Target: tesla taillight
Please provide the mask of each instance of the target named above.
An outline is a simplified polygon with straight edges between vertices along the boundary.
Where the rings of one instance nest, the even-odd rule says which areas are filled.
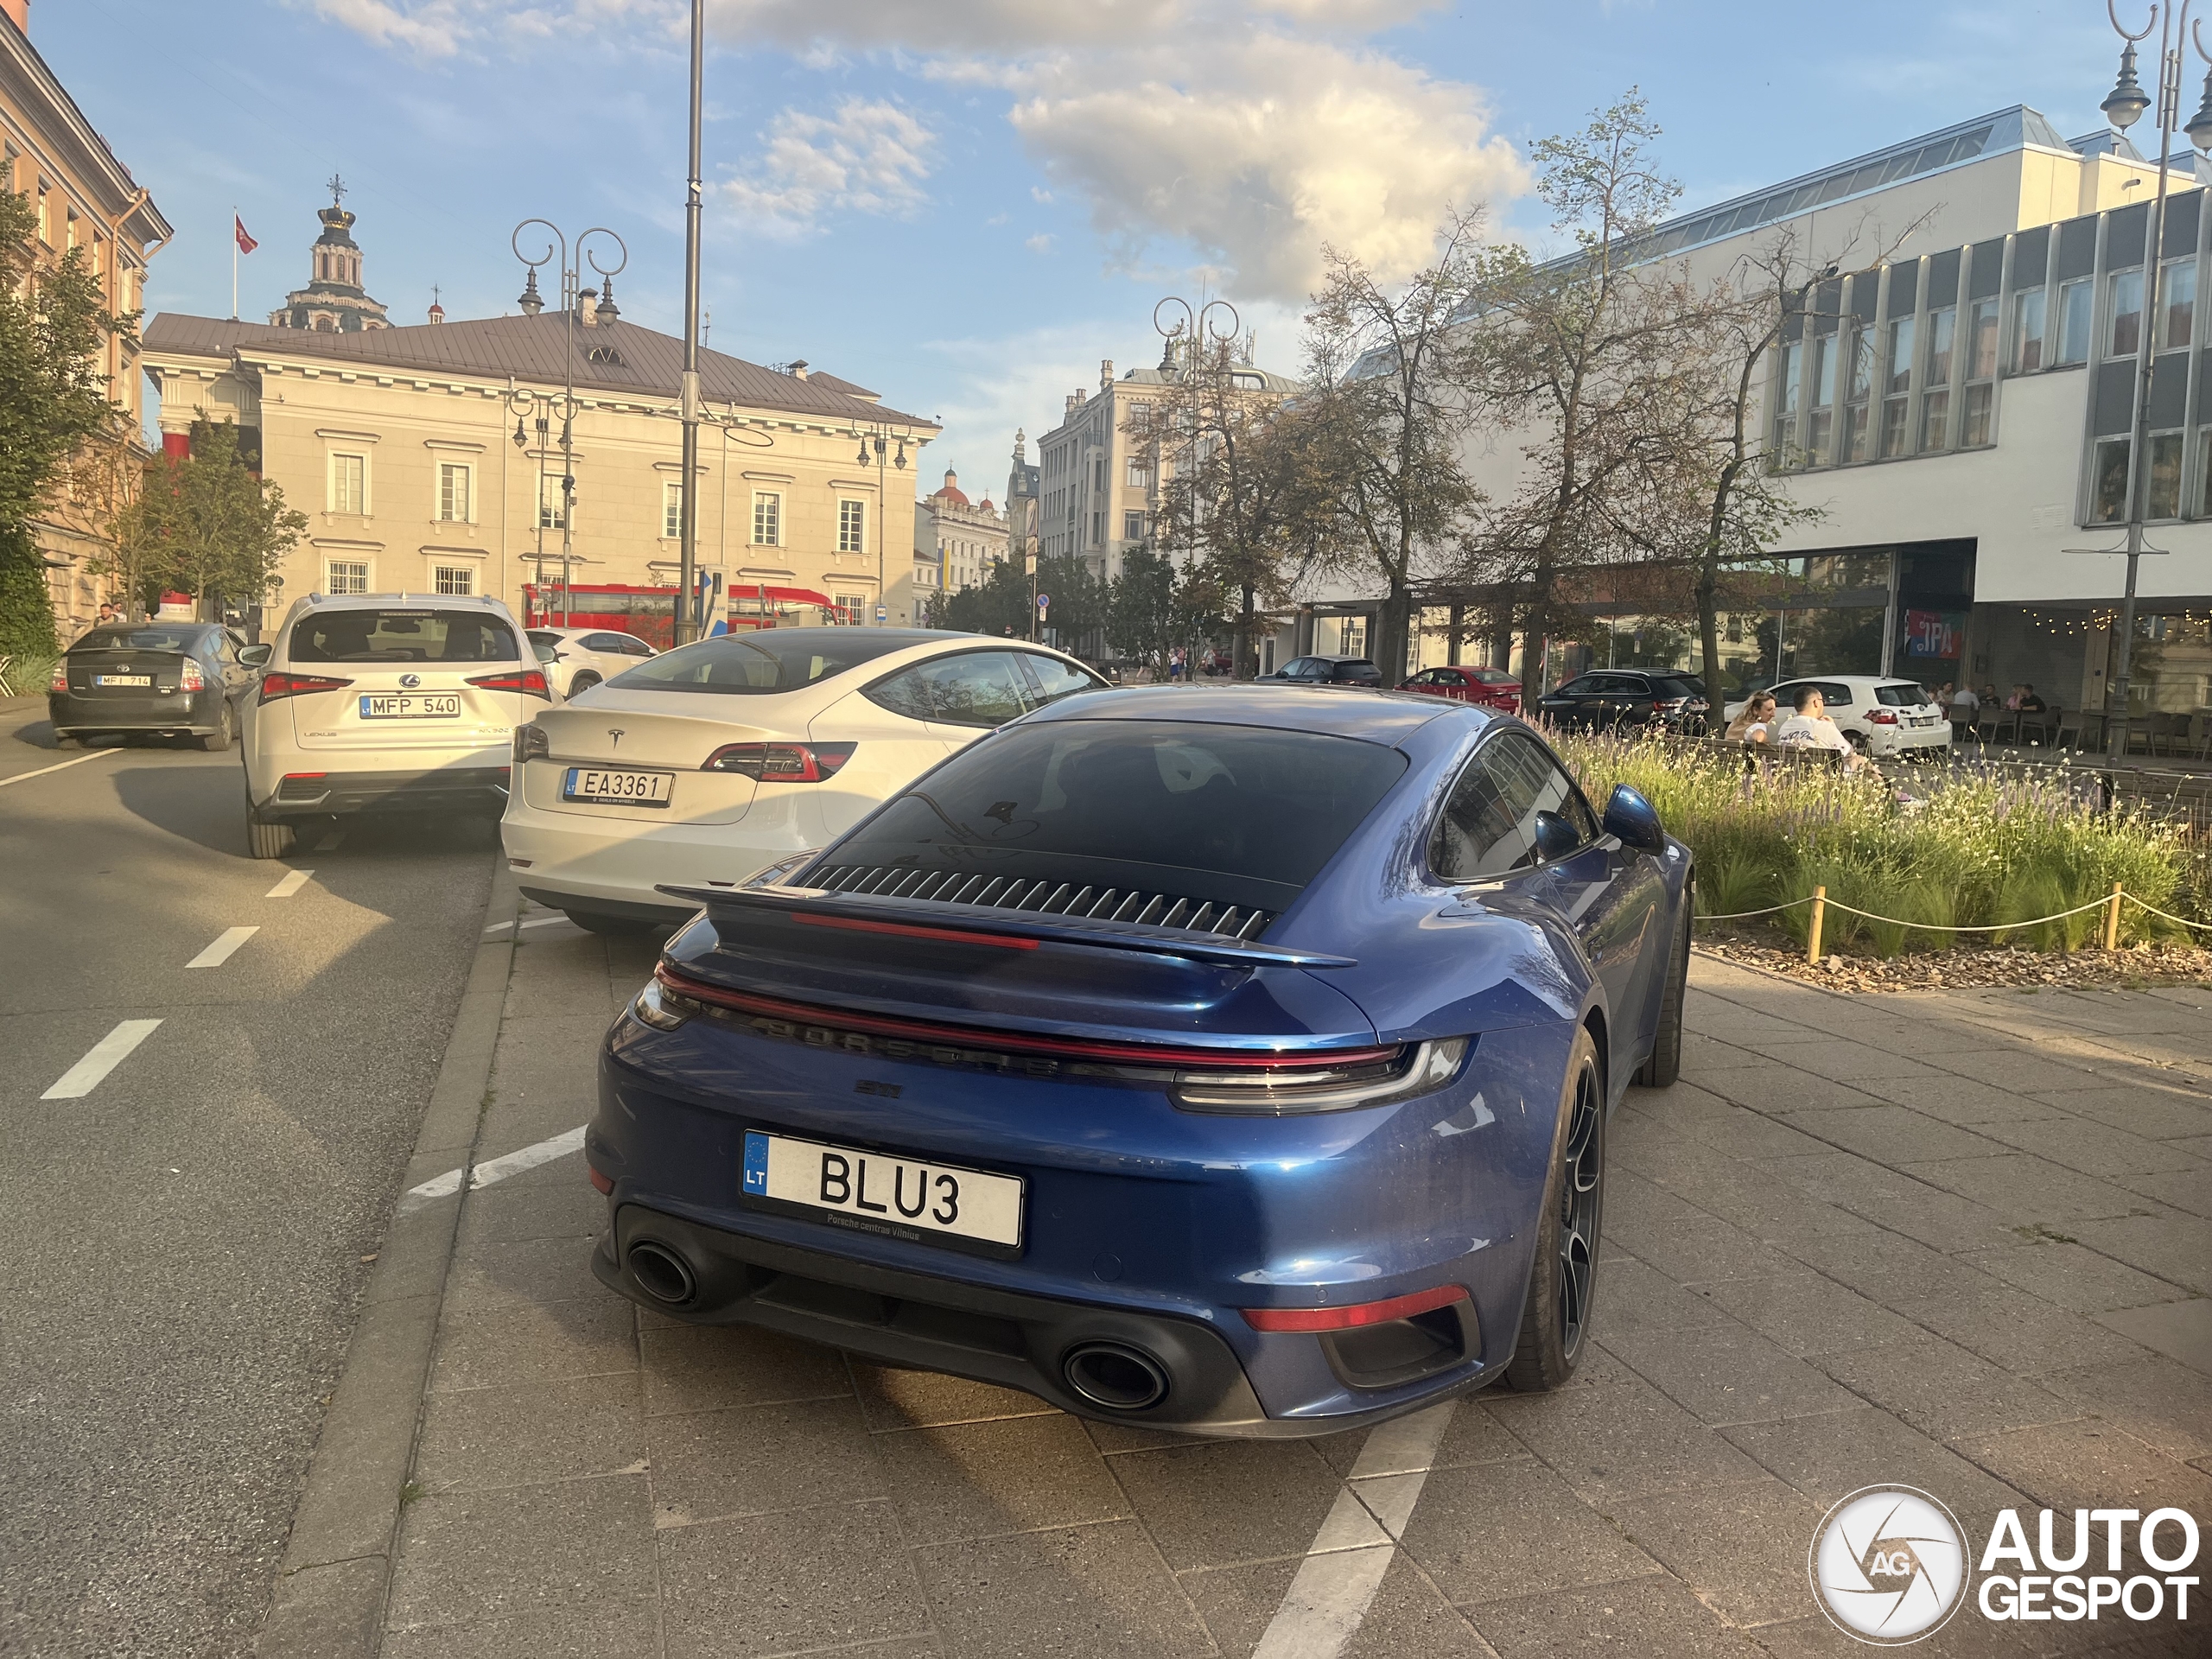
[[[854,743],[809,744],[771,743],[741,743],[724,746],[711,753],[700,769],[743,775],[760,782],[807,783],[824,781],[837,774],[858,747]]]
[[[489,690],[518,692],[550,701],[550,687],[542,671],[534,668],[469,678],[466,683],[472,686]]]
[[[512,741],[512,760],[516,765],[523,765],[534,759],[550,758],[550,738],[544,728],[533,721],[515,727]]]
[[[258,700],[264,704],[292,696],[342,689],[353,683],[349,679],[330,677],[296,674],[282,671],[270,671],[262,678]]]
[[[188,656],[182,659],[181,673],[180,690],[188,692],[195,692],[206,689],[206,678],[200,664],[196,659]]]

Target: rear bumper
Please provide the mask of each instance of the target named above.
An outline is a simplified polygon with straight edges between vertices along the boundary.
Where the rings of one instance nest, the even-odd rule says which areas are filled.
[[[57,735],[132,732],[168,734],[205,734],[219,730],[224,692],[220,687],[211,687],[199,693],[93,697],[48,691],[49,717]]]
[[[281,779],[272,798],[256,805],[254,817],[263,823],[279,823],[291,818],[382,812],[430,812],[495,817],[504,810],[507,798],[508,769],[502,767],[471,767],[420,772],[330,772],[317,778],[296,775]]]
[[[1218,1438],[1305,1438],[1363,1427],[1482,1385],[1488,1375],[1465,1375],[1416,1402],[1335,1414],[1317,1421],[1269,1418],[1235,1352],[1218,1333],[1202,1322],[1141,1309],[1090,1304],[940,1279],[740,1234],[634,1204],[618,1204],[593,1255],[593,1271],[602,1282],[645,1307],[698,1324],[757,1325],[897,1366],[927,1369],[1020,1389],[1072,1414],[1098,1421]],[[1166,1389],[1157,1403],[1139,1408],[1105,1408],[1076,1392],[1068,1381],[1071,1357],[1101,1347],[1143,1356],[1158,1365]],[[652,1290],[630,1270],[632,1247],[647,1243],[675,1253],[690,1270],[689,1294],[679,1303]]]
[[[1952,741],[1952,729],[1948,721],[1930,728],[1868,728],[1870,753],[1893,753],[1902,751],[1949,747]]]
[[[576,901],[610,913],[682,918],[696,909],[658,893],[658,885],[737,885],[777,861],[823,843],[820,836],[807,836],[786,802],[728,823],[606,818],[536,808],[518,793],[500,826],[505,851],[531,897],[560,908]]]

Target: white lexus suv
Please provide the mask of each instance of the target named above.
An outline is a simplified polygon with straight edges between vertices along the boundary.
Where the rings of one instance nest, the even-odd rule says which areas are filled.
[[[658,892],[659,885],[736,886],[772,863],[826,843],[922,773],[999,725],[1065,696],[1102,690],[1107,683],[1076,659],[1038,645],[949,632],[843,626],[781,628],[721,635],[659,654],[518,728],[514,736],[514,788],[502,827],[505,848],[522,892],[595,931],[626,932],[681,923],[696,908]]]
[[[496,819],[506,806],[512,730],[553,699],[545,676],[512,614],[494,597],[412,594],[310,595],[294,603],[274,643],[245,648],[240,660],[264,671],[258,690],[245,699],[242,734],[250,847],[254,857],[279,858],[291,850],[300,823],[364,812],[410,811]]]

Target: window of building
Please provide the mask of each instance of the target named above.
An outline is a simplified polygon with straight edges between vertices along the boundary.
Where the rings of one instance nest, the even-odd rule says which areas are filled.
[[[1955,306],[1932,309],[1928,315],[1925,396],[1923,399],[1920,449],[1940,450],[1949,447],[1948,423],[1951,374],[1957,316]]]
[[[438,468],[438,519],[447,522],[467,523],[472,521],[472,469],[467,463],[440,462]]]
[[[1777,385],[1771,449],[1775,466],[1786,468],[1801,463],[1802,458],[1798,452],[1798,419],[1804,347],[1802,342],[1791,342],[1783,346],[1779,354],[1779,378]]]
[[[914,582],[918,588],[935,588],[939,586],[938,568],[934,564],[918,563],[915,569]]]
[[[1123,540],[1137,541],[1141,539],[1144,534],[1144,514],[1140,512],[1125,512],[1124,516]]]
[[[1103,493],[1107,487],[1108,476],[1106,459],[1103,456],[1095,459],[1093,472],[1093,488]]]
[[[2090,517],[2093,523],[2120,523],[2128,518],[2128,467],[2132,441],[2125,436],[2098,440],[2094,456]],[[2145,507],[2145,519],[2171,519],[2179,517],[2183,448],[2182,434],[2176,432],[2152,434],[2151,469]]]
[[[563,482],[560,475],[541,474],[539,483],[539,521],[541,528],[557,531],[567,527],[568,514],[565,510]]]
[[[1138,433],[1147,433],[1151,429],[1153,411],[1150,404],[1144,403],[1135,403],[1129,408],[1128,427],[1131,431]]]
[[[841,499],[838,503],[837,550],[842,553],[858,553],[865,551],[865,503],[856,499]]]
[[[2132,357],[2137,353],[2141,341],[2143,294],[2143,275],[2140,270],[2112,272],[2107,279],[2111,322],[2108,356]]]
[[[1994,297],[1974,302],[1970,308],[1964,369],[1967,380],[1962,403],[1960,444],[1967,448],[1985,446],[1990,442],[1993,410],[1994,380],[1998,363],[1999,302]]]
[[[1093,544],[1102,544],[1104,539],[1104,512],[1096,510],[1091,513],[1090,540]]]
[[[868,600],[865,594],[855,593],[843,593],[835,595],[835,602],[848,621],[857,623],[866,620],[868,613]]]
[[[437,565],[433,569],[433,586],[435,593],[440,595],[467,596],[474,594],[474,570],[472,567],[465,565]]]
[[[662,539],[680,540],[682,513],[682,485],[680,480],[666,480],[663,485],[663,522],[661,534]]]
[[[366,457],[361,454],[332,454],[329,463],[328,512],[338,514],[363,514],[366,512]]]
[[[1884,383],[1882,417],[1881,453],[1886,458],[1907,453],[1914,340],[1914,320],[1904,317],[1891,323]]]
[[[1833,458],[1830,449],[1835,412],[1837,365],[1841,340],[1835,334],[1818,337],[1813,343],[1810,404],[1806,446],[1807,464],[1815,466],[1828,465]]]
[[[2184,348],[2191,343],[2197,270],[2194,258],[2165,264],[2160,270],[2158,298],[2159,324],[2155,348],[2162,350]]]
[[[2092,315],[2090,280],[2086,277],[2061,284],[2058,292],[2058,348],[2056,362],[2063,366],[2087,362]]]
[[[1149,465],[1144,458],[1132,456],[1126,461],[1126,486],[1133,488],[1149,488],[1152,480]]]
[[[42,178],[37,183],[37,228],[40,241],[48,246],[52,246],[49,196],[49,186]]]
[[[1869,410],[1875,371],[1874,334],[1871,327],[1854,327],[1852,334],[1844,434],[1839,460],[1854,462],[1866,461],[1869,454]]]
[[[366,561],[330,560],[326,562],[324,591],[332,596],[362,594],[368,592],[370,567]]]
[[[756,545],[779,546],[781,499],[779,493],[755,492],[753,497],[752,543]]]
[[[2031,372],[2044,367],[2046,295],[2042,288],[2023,291],[2016,297],[2011,368],[2018,373]]]

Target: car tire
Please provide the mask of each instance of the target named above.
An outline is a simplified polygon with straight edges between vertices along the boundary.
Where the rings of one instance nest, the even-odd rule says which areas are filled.
[[[601,683],[601,677],[594,673],[580,672],[572,678],[563,696],[571,698]]]
[[[667,925],[656,920],[579,909],[567,909],[563,912],[573,924],[589,931],[610,937],[635,937],[663,930]]]
[[[1671,1086],[1680,1077],[1683,1033],[1683,1016],[1694,891],[1690,886],[1685,891],[1669,952],[1656,1035],[1651,1053],[1635,1075],[1634,1081],[1641,1086],[1662,1089]]]
[[[247,828],[250,855],[256,859],[274,859],[286,856],[294,850],[296,839],[295,827],[289,823],[264,823],[249,817]]]
[[[1548,1391],[1566,1385],[1589,1350],[1592,1312],[1602,1220],[1606,1116],[1603,1071],[1595,1044],[1586,1027],[1577,1029],[1569,1058],[1536,1228],[1535,1246],[1515,1351],[1506,1368],[1505,1382],[1517,1392]]]
[[[214,732],[200,735],[198,740],[199,747],[205,752],[218,753],[226,751],[231,747],[235,737],[235,717],[230,702],[226,699],[219,705],[218,727]]]

